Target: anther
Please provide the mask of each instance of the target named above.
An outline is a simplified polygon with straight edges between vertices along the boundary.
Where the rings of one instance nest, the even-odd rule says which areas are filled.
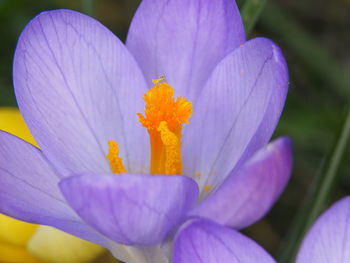
[[[106,156],[109,161],[111,169],[114,174],[117,174],[126,173],[127,171],[124,166],[122,160],[123,159],[119,157],[119,149],[118,145],[115,141],[111,140],[109,142],[108,140],[109,150],[107,156]]]

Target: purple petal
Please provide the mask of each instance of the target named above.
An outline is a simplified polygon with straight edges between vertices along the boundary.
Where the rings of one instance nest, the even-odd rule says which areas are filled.
[[[174,249],[173,262],[176,263],[230,263],[274,263],[275,261],[265,250],[252,240],[236,231],[216,224],[212,222],[204,220],[193,220],[182,228],[177,235],[174,244]]]
[[[158,0],[143,0],[132,21],[127,40],[127,46],[134,55],[144,73],[146,79],[150,80],[162,75],[166,76],[168,83],[174,87],[178,95],[188,97],[191,101],[195,100],[196,96],[204,86],[210,73],[222,58],[245,41],[245,36],[242,21],[235,0],[191,0],[172,0],[168,1]]]
[[[143,76],[135,61],[126,48],[112,33],[97,21],[77,12],[66,10],[58,10],[43,13],[33,19],[23,32],[19,40],[14,61],[14,81],[17,99],[22,113],[31,131],[43,152],[64,176],[71,173],[86,172],[111,172],[106,157],[109,140],[114,140],[119,143],[121,155],[128,169],[143,170],[144,166],[148,159],[148,151],[139,151],[140,147],[147,147],[148,143],[147,134],[138,121],[136,113],[142,111],[144,106],[142,96],[146,88]]]
[[[172,228],[181,220],[183,216],[194,204],[198,195],[198,189],[196,183],[192,180],[184,176],[160,176],[125,174],[123,175],[78,175],[62,180],[60,186],[63,193],[69,203],[85,222],[92,226],[111,239],[119,243],[130,245],[152,245],[161,242]]]
[[[224,59],[220,63],[214,71],[207,84],[194,106],[194,113],[190,124],[184,128],[183,150],[184,156],[184,173],[192,177],[197,173],[202,174],[197,179],[201,189],[205,185],[210,185],[214,188],[221,184],[238,162],[243,163],[257,150],[268,142],[274,130],[282,111],[287,91],[288,77],[285,61],[278,47],[268,39],[256,38],[238,48]]]
[[[106,245],[104,238],[82,222],[71,208],[67,204],[58,188],[59,177],[48,163],[41,151],[30,144],[10,134],[0,131],[0,212],[17,219],[32,223],[50,225],[69,233],[85,239],[102,245]]]
[[[164,253],[164,252],[160,246],[145,246],[141,247],[121,245],[114,246],[112,245],[110,249],[109,249],[113,256],[118,259],[122,262],[139,263],[169,263],[168,259]],[[113,244],[117,244],[114,241]]]
[[[341,263],[346,263],[350,262],[350,197],[346,197],[337,202],[319,217],[307,234],[303,242],[296,261],[298,263],[328,263],[332,262]]]
[[[259,151],[236,173],[231,174],[221,186],[195,209],[191,214],[208,218],[218,223],[238,229],[251,225],[266,214],[277,200],[287,184],[291,173],[292,161],[291,143],[289,138],[281,138],[276,140]]]

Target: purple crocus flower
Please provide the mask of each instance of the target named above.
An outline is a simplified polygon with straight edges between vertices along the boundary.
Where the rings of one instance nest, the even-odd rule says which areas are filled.
[[[77,236],[109,248],[116,257],[127,262],[167,262],[170,252],[166,252],[178,227],[190,217],[200,217],[237,229],[244,228],[264,216],[281,194],[289,178],[291,167],[291,147],[289,138],[281,138],[266,146],[271,137],[284,105],[288,83],[287,67],[280,49],[268,39],[256,38],[246,42],[240,16],[234,0],[143,0],[135,15],[125,45],[100,23],[93,19],[74,11],[60,10],[45,12],[33,19],[21,34],[14,59],[14,84],[19,107],[41,150],[5,132],[0,132],[0,212],[28,222],[50,225]],[[155,86],[147,92],[153,80]]]
[[[236,231],[222,226],[210,221],[201,219],[197,219],[188,222],[181,228],[175,239],[174,246],[174,254],[173,261],[179,263],[200,263],[204,262],[209,263],[215,262],[246,263],[272,263],[276,262],[267,252],[252,240]],[[345,263],[350,262],[350,201],[350,197],[345,197],[336,203],[319,217],[309,231],[304,240],[297,256],[296,263]]]

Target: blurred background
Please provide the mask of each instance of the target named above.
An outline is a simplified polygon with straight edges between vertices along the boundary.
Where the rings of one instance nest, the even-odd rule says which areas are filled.
[[[293,138],[295,164],[292,179],[282,197],[274,208],[263,220],[243,231],[260,243],[276,257],[283,248],[283,241],[291,228],[294,219],[311,189],[317,185],[317,179],[327,167],[327,158],[331,155],[346,115],[350,93],[350,58],[349,54],[350,38],[350,0],[269,0],[265,5],[248,37],[263,36],[269,37],[280,45],[288,61],[290,73],[290,88],[285,109],[274,137],[288,135]],[[0,107],[16,105],[12,84],[12,61],[17,39],[21,31],[31,18],[45,10],[64,8],[74,9],[90,15],[98,19],[121,39],[125,40],[130,21],[140,1],[136,0],[97,0],[93,1],[67,0],[0,0]],[[335,200],[350,193],[350,147],[347,147],[329,195],[326,204],[330,204]],[[113,262],[110,256],[106,255],[98,262]],[[238,1],[240,8],[244,8],[245,0]],[[259,0],[254,1],[259,5]]]

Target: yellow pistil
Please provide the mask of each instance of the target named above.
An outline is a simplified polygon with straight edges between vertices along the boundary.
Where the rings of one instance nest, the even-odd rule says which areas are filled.
[[[154,84],[156,85],[144,94],[144,100],[146,104],[145,109],[145,116],[140,113],[138,113],[140,123],[147,129],[150,136],[151,152],[151,165],[150,174],[167,174],[171,175],[176,174],[182,174],[181,147],[181,140],[182,124],[189,124],[188,120],[192,114],[192,104],[183,97],[174,98],[174,90],[169,84],[165,82],[165,78],[163,77],[153,80]]]
[[[122,160],[123,159],[119,157],[119,149],[118,145],[115,141],[111,140],[109,142],[108,140],[109,150],[107,156],[107,158],[109,161],[111,169],[114,174],[126,173],[127,171],[124,166]]]

